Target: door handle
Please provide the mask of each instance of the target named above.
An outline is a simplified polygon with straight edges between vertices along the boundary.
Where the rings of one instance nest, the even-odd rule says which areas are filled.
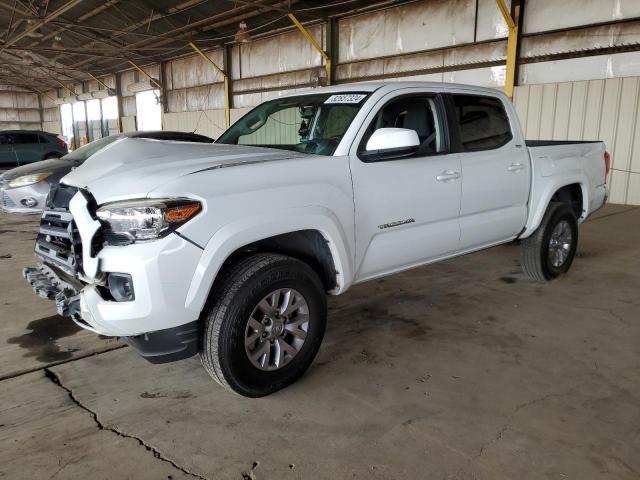
[[[515,172],[526,169],[525,168],[525,166],[523,164],[519,163],[514,163],[507,167],[507,170],[510,172]]]
[[[447,170],[436,176],[436,180],[440,182],[445,182],[455,180],[460,178],[461,176],[460,172],[458,172],[450,170]]]

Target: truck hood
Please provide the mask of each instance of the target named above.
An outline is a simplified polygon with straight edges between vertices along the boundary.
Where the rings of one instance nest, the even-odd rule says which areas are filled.
[[[176,178],[200,171],[246,164],[289,159],[309,156],[301,153],[265,148],[234,145],[189,143],[132,138],[123,138],[112,143],[91,157],[78,168],[72,171],[60,181],[65,184],[85,189],[91,192],[98,204],[130,198],[144,198],[152,190]]]

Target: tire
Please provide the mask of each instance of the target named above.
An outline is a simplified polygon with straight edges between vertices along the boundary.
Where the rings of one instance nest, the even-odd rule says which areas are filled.
[[[226,271],[215,285],[202,316],[203,324],[200,345],[200,354],[203,366],[212,378],[225,388],[247,397],[262,397],[278,391],[299,379],[311,364],[319,349],[326,326],[326,297],[323,285],[318,276],[308,265],[294,258],[277,254],[254,254],[240,260]],[[285,311],[286,302],[299,310]],[[251,361],[250,356],[259,355],[265,348],[267,353]],[[274,301],[276,293],[280,300]],[[307,331],[301,331],[305,325]],[[284,352],[280,358],[279,351]]]
[[[538,229],[529,237],[521,240],[521,262],[524,273],[536,281],[545,282],[553,279],[567,272],[570,268],[574,259],[578,243],[578,224],[574,212],[566,203],[552,202],[549,206]]]

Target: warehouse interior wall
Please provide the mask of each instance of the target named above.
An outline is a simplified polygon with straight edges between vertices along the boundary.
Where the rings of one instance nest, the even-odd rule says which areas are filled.
[[[39,95],[16,86],[4,86],[0,85],[0,130],[24,129],[31,130],[39,130],[42,124],[42,120],[40,112]]]
[[[515,89],[514,103],[527,139],[580,140],[603,140],[612,157],[612,170],[608,179],[609,193],[609,201],[614,203],[640,205],[640,124],[639,119],[640,77],[620,78],[520,86]]]
[[[612,202],[640,204],[640,191],[635,134],[637,98],[634,88],[640,76],[640,2],[636,0],[604,0],[584,6],[584,0],[526,0],[521,31],[518,76],[514,100],[529,138],[605,139],[613,156],[615,169],[609,181]],[[333,58],[333,84],[372,80],[396,81],[403,80],[453,82],[500,88],[504,87],[508,28],[494,0],[421,0],[305,25],[313,37]],[[100,81],[79,82],[40,95],[41,115],[31,93],[30,99],[0,96],[0,110],[5,103],[13,113],[18,102],[22,104],[22,119],[51,132],[61,132],[60,103],[76,103],[79,95],[104,94],[104,84],[117,93],[117,118],[96,120],[94,107],[85,127],[77,121],[78,136],[91,140],[101,134],[140,129],[142,124],[136,104],[136,94],[157,88],[152,78],[162,85],[160,122],[163,129],[193,131],[217,138],[225,128],[224,76],[196,52],[174,59],[99,76]],[[291,29],[253,38],[249,42],[210,48],[201,45],[207,58],[229,74],[231,89],[231,122],[265,100],[321,85],[324,59],[293,25]],[[12,112],[11,122],[19,121]]]

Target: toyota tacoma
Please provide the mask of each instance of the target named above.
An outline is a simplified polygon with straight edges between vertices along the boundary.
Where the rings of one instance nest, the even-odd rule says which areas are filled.
[[[576,252],[579,224],[605,203],[610,158],[602,142],[525,141],[514,108],[506,96],[493,89],[459,85],[416,82],[383,82],[335,86],[297,93],[262,103],[235,123],[213,145],[130,138],[116,140],[63,178],[48,197],[34,249],[41,263],[23,273],[38,295],[55,301],[58,312],[84,328],[103,335],[123,337],[141,355],[155,364],[199,355],[207,372],[224,387],[249,397],[265,396],[290,384],[304,374],[318,351],[327,323],[326,294],[339,295],[355,284],[518,239],[524,272],[537,281],[549,281],[569,271]]]

